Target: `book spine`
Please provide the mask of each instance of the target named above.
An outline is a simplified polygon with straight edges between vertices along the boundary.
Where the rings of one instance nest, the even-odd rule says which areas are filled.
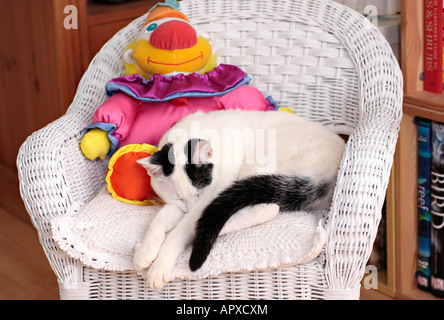
[[[438,297],[444,297],[444,212],[444,124],[440,123],[432,122],[432,159],[431,182],[431,199],[432,197],[431,211],[431,290],[432,294]]]
[[[417,118],[416,120],[417,126],[417,164],[418,180],[417,184],[418,210],[418,252],[417,271],[416,275],[418,288],[424,291],[430,291],[430,281],[431,235],[431,180],[431,121]]]
[[[443,92],[443,31],[443,0],[424,0],[424,82],[423,86],[425,91],[442,94]]]

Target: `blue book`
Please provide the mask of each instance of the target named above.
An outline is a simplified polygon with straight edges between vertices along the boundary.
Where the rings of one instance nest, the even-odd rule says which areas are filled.
[[[418,179],[417,183],[418,217],[418,250],[417,271],[416,275],[417,279],[418,288],[425,291],[430,291],[430,281],[431,271],[430,267],[431,249],[431,154],[431,121],[423,119],[416,118],[417,130],[417,165]]]

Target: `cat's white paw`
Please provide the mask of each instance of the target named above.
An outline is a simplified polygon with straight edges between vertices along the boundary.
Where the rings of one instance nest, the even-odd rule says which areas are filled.
[[[134,249],[133,264],[134,268],[136,271],[140,271],[149,268],[152,263],[156,258],[159,250],[149,245],[137,244]]]
[[[135,270],[138,271],[143,270],[148,268],[156,258],[158,254],[164,240],[166,236],[162,233],[151,232],[147,237],[141,244],[137,244],[134,248],[133,265]]]
[[[171,279],[174,266],[174,263],[172,263],[167,259],[159,259],[155,260],[147,272],[147,283],[150,288],[155,289],[160,289],[166,285]]]
[[[154,259],[150,256],[148,256],[149,251],[145,250],[147,249],[142,246],[142,244],[137,244],[134,249],[133,264],[134,269],[137,271],[143,270],[148,268],[151,264]]]

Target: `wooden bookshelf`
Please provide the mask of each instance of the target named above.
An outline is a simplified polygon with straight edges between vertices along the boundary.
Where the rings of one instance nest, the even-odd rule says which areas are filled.
[[[404,94],[403,115],[395,159],[395,215],[396,223],[395,228],[396,240],[396,290],[395,297],[399,299],[411,299],[424,300],[437,299],[431,294],[418,289],[415,277],[417,260],[417,230],[418,226],[417,203],[417,129],[413,118],[418,117],[444,122],[444,95],[435,94],[423,91],[423,85],[420,76],[423,71],[423,0],[403,0],[401,10],[402,15],[401,28],[401,65],[404,77]]]

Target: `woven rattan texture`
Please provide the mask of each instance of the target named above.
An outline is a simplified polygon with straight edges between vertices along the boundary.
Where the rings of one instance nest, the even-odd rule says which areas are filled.
[[[378,30],[361,15],[337,3],[326,0],[291,0],[269,1],[241,0],[183,0],[180,7],[198,29],[214,40],[221,63],[237,64],[252,77],[252,83],[266,95],[271,94],[280,106],[288,106],[300,115],[321,122],[338,132],[350,135],[342,162],[327,225],[328,240],[321,256],[311,263],[290,268],[229,274],[198,281],[174,281],[158,292],[149,290],[141,278],[132,272],[118,273],[92,269],[67,256],[52,240],[49,223],[54,217],[62,215],[77,201],[86,202],[93,198],[103,185],[107,162],[86,161],[79,150],[79,141],[95,110],[105,98],[104,83],[123,72],[122,56],[125,46],[133,39],[145,17],[139,18],[115,35],[94,58],[80,83],[75,97],[66,115],[30,136],[20,149],[17,161],[21,194],[51,265],[59,280],[61,298],[102,299],[134,299],[138,298],[199,299],[215,298],[220,299],[300,298],[304,299],[341,298],[358,298],[360,281],[375,238],[392,164],[402,110],[402,75],[390,47]]]

